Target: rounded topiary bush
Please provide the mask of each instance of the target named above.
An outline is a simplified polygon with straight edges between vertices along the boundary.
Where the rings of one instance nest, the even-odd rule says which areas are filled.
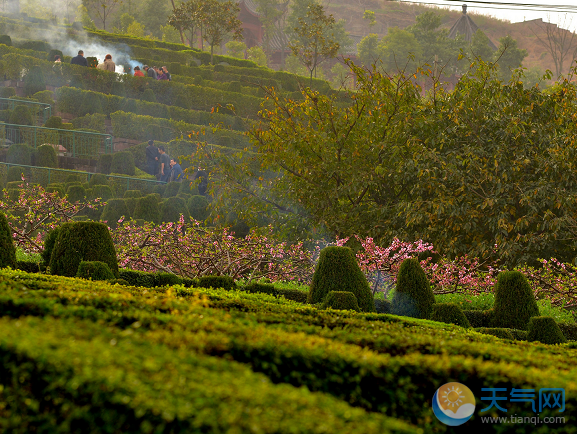
[[[63,129],[63,122],[61,117],[59,116],[51,116],[51,117],[47,119],[46,124],[45,122],[44,127],[49,128]]]
[[[496,284],[494,289],[495,297],[493,312],[493,327],[526,330],[528,326],[530,318],[534,316],[539,316],[539,310],[529,283],[524,275],[518,271],[508,271],[499,273]]]
[[[8,170],[7,178],[7,182],[13,182],[17,181],[22,184],[22,175],[26,176],[26,169],[22,167],[16,166],[11,166]]]
[[[120,199],[110,199],[104,209],[101,216],[101,220],[107,224],[110,228],[116,228],[121,217],[128,219],[130,216],[128,208],[124,199],[118,198]]]
[[[104,174],[100,173],[96,173],[92,175],[91,175],[90,179],[88,183],[90,187],[93,187],[97,185],[104,185],[109,186],[108,179]]]
[[[23,185],[23,181],[19,180],[21,181],[13,181],[7,182],[6,187],[6,189],[18,189]]]
[[[81,261],[78,267],[76,277],[85,279],[94,280],[106,280],[115,279],[114,275],[107,264],[103,262],[99,261]]]
[[[249,284],[244,287],[244,290],[251,293],[263,293],[271,295],[276,295],[277,293],[275,288],[274,285],[255,282]]]
[[[12,232],[9,225],[6,217],[4,213],[0,213],[0,268],[8,267],[15,268],[16,266],[16,251],[13,240],[12,236]]]
[[[399,270],[397,277],[396,289],[392,301],[392,313],[396,315],[426,319],[430,316],[435,299],[428,280],[418,260],[413,258],[404,260]]]
[[[6,159],[7,163],[14,164],[31,165],[31,161],[33,150],[34,149],[25,144],[12,144],[8,149]]]
[[[457,325],[466,328],[470,328],[470,324],[467,318],[463,312],[457,304],[453,303],[435,303],[432,308],[432,312],[429,320],[440,322]]]
[[[55,150],[52,146],[48,145],[40,145],[36,150],[35,166],[54,168],[58,168],[58,158],[57,154]]]
[[[375,305],[376,312],[382,314],[390,314],[391,312],[391,302],[388,300],[375,299],[374,301]]]
[[[168,198],[177,196],[179,192],[182,183],[180,182],[170,182],[166,184],[166,189],[165,187],[163,197]]]
[[[236,285],[233,279],[229,276],[214,276],[202,276],[197,279],[197,284],[196,286],[204,288],[222,288],[227,290],[235,289]]]
[[[142,197],[142,192],[139,190],[126,190],[124,193],[123,197],[126,199],[127,198],[138,198]]]
[[[170,197],[163,202],[161,210],[161,215],[160,222],[178,222],[181,214],[184,216],[185,220],[189,220],[189,215],[188,210],[183,199],[176,197]]]
[[[118,152],[113,155],[110,169],[112,173],[123,174],[131,176],[134,176],[136,167],[135,166],[134,157],[132,153],[127,151],[121,151],[123,152]]]
[[[153,193],[159,194],[162,197],[164,197],[164,193],[166,188],[166,184],[156,184],[153,189]]]
[[[66,185],[67,184],[76,183],[81,184],[82,180],[82,178],[77,174],[68,174],[65,180]]]
[[[567,341],[564,335],[554,318],[546,316],[535,316],[530,318],[528,326],[527,340],[531,342],[535,341],[547,344],[558,344],[567,342]]]
[[[373,296],[368,283],[358,265],[355,257],[351,249],[347,247],[330,246],[321,250],[319,259],[315,269],[308,297],[308,302],[314,304],[323,302],[329,292],[334,291],[352,292],[357,299],[358,305],[361,311],[368,312],[374,312],[375,308]]]
[[[14,109],[10,115],[9,120],[10,124],[22,125],[26,125],[30,126],[34,124],[34,120],[32,115],[30,111],[26,106],[22,105],[17,105]]]
[[[51,255],[59,233],[59,227],[55,227],[57,228],[52,229],[48,232],[44,241],[44,249],[41,254],[41,257],[44,263],[44,264],[48,265],[50,262]]]
[[[24,78],[24,90],[25,96],[30,96],[40,91],[46,90],[46,83],[44,78],[44,74],[40,66],[32,66],[29,71]]]
[[[98,161],[97,167],[97,171],[102,174],[110,174],[111,172],[112,158],[113,158],[112,154],[101,154]]]
[[[80,185],[70,185],[67,190],[67,194],[68,202],[73,203],[78,202],[82,202],[86,200],[86,191],[84,187]]]
[[[330,291],[325,298],[322,304],[323,309],[329,308],[343,310],[350,310],[359,311],[357,299],[352,292],[340,291]]]
[[[210,210],[208,209],[209,203],[206,197],[199,195],[195,195],[188,199],[187,206],[191,217],[199,221],[203,221],[207,219],[210,214]]]
[[[160,209],[158,196],[154,194],[150,194],[145,196],[138,199],[137,200],[133,216],[136,221],[140,219],[148,222],[159,223],[160,219]]]
[[[50,265],[50,270],[51,274],[73,277],[76,276],[80,262],[85,261],[100,261],[107,264],[115,277],[118,277],[118,263],[115,248],[107,226],[102,223],[96,222],[70,222],[62,224],[58,232],[58,236],[51,254]]]
[[[54,185],[50,184],[46,187],[46,191],[51,193],[52,192],[57,192],[59,197],[64,197],[65,195],[65,190],[63,186],[61,185]]]
[[[95,199],[99,198],[102,202],[106,202],[113,198],[113,193],[111,188],[107,185],[94,185],[91,190],[90,198]]]

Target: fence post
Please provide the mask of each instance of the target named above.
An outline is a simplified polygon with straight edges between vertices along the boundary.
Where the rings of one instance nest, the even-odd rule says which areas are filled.
[[[72,141],[73,143],[72,142],[73,157],[76,157],[75,139],[75,134],[73,131],[72,136]]]
[[[51,170],[52,169],[48,168],[48,184],[52,183],[51,182]]]

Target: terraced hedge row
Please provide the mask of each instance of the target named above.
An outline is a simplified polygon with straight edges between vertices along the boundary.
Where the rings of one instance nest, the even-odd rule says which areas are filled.
[[[443,432],[448,430],[432,416],[430,401],[436,388],[450,381],[462,382],[472,389],[481,407],[482,387],[533,388],[564,387],[567,395],[565,417],[571,419],[576,413],[574,399],[577,387],[571,360],[576,352],[570,344],[553,347],[523,342],[504,341],[449,325],[386,315],[323,311],[267,295],[177,286],[153,289],[145,289],[4,271],[0,273],[4,280],[0,300],[0,311],[5,316],[33,315],[46,318],[47,323],[28,323],[41,330],[66,326],[46,326],[46,324],[74,324],[74,329],[85,330],[84,340],[109,343],[114,339],[114,349],[121,348],[137,353],[135,366],[139,367],[138,351],[132,346],[146,343],[151,349],[161,348],[173,357],[182,347],[198,358],[207,357],[228,358],[264,374],[275,383],[286,383],[331,395],[351,405],[404,420],[423,428],[427,432]],[[544,432],[542,427],[502,425],[493,425],[494,432]],[[509,403],[509,412],[521,416],[534,414],[522,403]],[[576,428],[568,424],[561,427],[547,425],[547,432],[576,432]],[[90,322],[109,325],[104,334],[90,328]],[[470,428],[483,426],[477,414],[468,424]],[[156,355],[162,353],[151,350],[151,363],[160,368]],[[16,346],[22,335],[18,335],[10,344]],[[540,416],[550,416],[554,414],[543,412]]]

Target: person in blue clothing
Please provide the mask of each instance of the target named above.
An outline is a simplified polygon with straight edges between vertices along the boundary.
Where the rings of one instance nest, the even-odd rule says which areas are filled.
[[[184,173],[180,165],[173,159],[171,159],[170,162],[171,172],[170,179],[171,183],[172,181],[181,182],[184,178]]]
[[[78,53],[79,54],[71,59],[71,64],[73,64],[83,66],[88,66],[88,63],[86,58],[84,58],[84,52],[81,50],[79,50]]]

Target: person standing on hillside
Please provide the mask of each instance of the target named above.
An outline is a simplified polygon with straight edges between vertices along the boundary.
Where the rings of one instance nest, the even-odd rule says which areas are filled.
[[[167,80],[170,81],[171,81],[171,75],[168,71],[166,66],[163,66],[161,69],[165,75]]]
[[[107,54],[103,63],[99,64],[97,67],[99,69],[109,71],[114,73],[116,68],[115,64],[112,60],[112,56],[109,54]]]
[[[134,69],[134,76],[137,77],[143,77],[145,76],[143,72],[141,71],[139,66],[135,66]]]
[[[157,74],[154,68],[150,68],[148,65],[144,65],[143,69],[144,69],[148,76],[154,79],[157,79]]]
[[[151,175],[157,176],[158,171],[158,163],[160,154],[158,148],[154,144],[154,140],[149,140],[148,145],[145,150],[146,152],[147,168],[147,172]]]
[[[173,159],[171,159],[170,162],[171,172],[169,180],[171,182],[181,182],[184,178],[184,173],[180,165]]]
[[[160,154],[159,160],[160,164],[160,181],[164,182],[168,182],[170,175],[170,157],[167,155],[163,146],[158,146],[158,150]]]
[[[71,59],[71,64],[73,64],[83,66],[88,66],[88,63],[86,58],[84,58],[84,52],[81,50],[79,50],[78,53],[79,54]]]

